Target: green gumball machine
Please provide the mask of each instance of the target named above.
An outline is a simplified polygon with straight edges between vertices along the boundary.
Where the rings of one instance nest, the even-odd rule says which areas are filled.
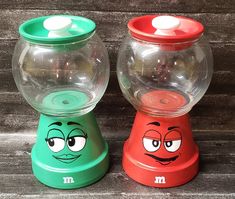
[[[39,181],[48,186],[61,189],[70,189],[77,188],[89,185],[95,182],[104,176],[108,168],[109,163],[108,152],[108,145],[103,139],[92,111],[103,95],[108,83],[109,75],[109,61],[107,52],[101,40],[95,32],[96,26],[92,20],[80,16],[60,15],[46,16],[32,19],[25,22],[19,27],[20,38],[16,45],[12,62],[14,79],[19,90],[29,104],[35,109],[41,113],[38,126],[36,142],[32,149],[31,157],[32,159],[32,169],[35,176]]]

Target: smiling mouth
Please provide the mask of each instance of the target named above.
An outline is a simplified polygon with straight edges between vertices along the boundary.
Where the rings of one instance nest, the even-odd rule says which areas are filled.
[[[71,163],[80,157],[82,155],[78,155],[66,154],[62,154],[64,155],[56,156],[53,155],[54,158],[64,163]]]
[[[179,155],[169,158],[161,158],[154,155],[145,153],[145,155],[146,155],[154,159],[158,162],[163,165],[167,165],[176,160],[179,156]]]

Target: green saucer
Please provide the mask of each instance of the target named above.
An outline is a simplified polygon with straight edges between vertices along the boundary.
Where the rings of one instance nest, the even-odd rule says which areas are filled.
[[[55,110],[68,110],[78,109],[82,107],[88,103],[89,101],[89,97],[84,92],[72,90],[67,90],[63,91],[56,91],[51,93],[45,97],[44,97],[43,101],[43,105],[45,105],[45,107],[50,107],[50,109]]]

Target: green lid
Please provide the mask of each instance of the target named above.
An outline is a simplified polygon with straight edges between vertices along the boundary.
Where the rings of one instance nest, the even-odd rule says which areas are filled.
[[[62,44],[75,42],[83,40],[91,36],[94,32],[96,28],[96,24],[91,20],[87,18],[79,16],[61,15],[54,15],[50,16],[45,16],[37,18],[32,19],[25,22],[19,27],[19,32],[22,37],[28,41],[35,43],[46,44]]]

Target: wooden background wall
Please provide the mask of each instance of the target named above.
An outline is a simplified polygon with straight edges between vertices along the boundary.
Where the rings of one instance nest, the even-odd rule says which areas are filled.
[[[55,0],[51,1],[45,0],[0,0],[0,114],[0,197],[10,197],[15,198],[23,196],[42,198],[42,194],[46,194],[51,198],[79,196],[83,198],[90,196],[97,198],[117,198],[124,197],[143,198],[176,196],[180,198],[185,197],[213,198],[220,197],[231,198],[235,196],[235,152],[234,148],[235,138],[235,20],[235,0],[158,0],[154,1],[148,0],[114,0],[110,1],[94,0],[81,1],[71,0]],[[30,150],[35,139],[38,115],[23,99],[16,88],[11,71],[11,58],[15,44],[19,36],[17,31],[20,24],[28,19],[48,14],[68,14],[85,16],[97,22],[97,31],[108,49],[111,63],[111,73],[109,85],[105,95],[95,109],[95,113],[103,134],[109,143],[111,151],[111,168],[106,177],[96,184],[86,188],[73,191],[59,191],[45,187],[35,180],[31,173]],[[192,182],[182,187],[164,190],[154,189],[141,186],[129,179],[122,170],[120,165],[123,140],[127,139],[133,120],[135,111],[129,103],[123,98],[118,85],[115,70],[116,66],[117,53],[120,43],[127,31],[126,23],[133,17],[151,13],[170,13],[174,15],[183,15],[196,19],[205,25],[206,35],[210,42],[214,56],[214,72],[212,81],[208,91],[201,101],[195,106],[191,112],[194,135],[201,151],[201,162],[200,175]]]

